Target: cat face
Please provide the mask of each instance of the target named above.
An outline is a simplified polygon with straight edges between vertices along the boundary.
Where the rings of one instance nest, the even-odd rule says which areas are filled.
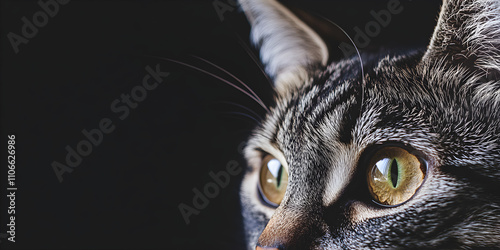
[[[251,24],[253,41],[260,46],[261,58],[269,75],[274,79],[276,94],[275,104],[260,125],[254,131],[244,152],[249,164],[240,190],[248,248],[307,249],[414,248],[444,248],[498,247],[500,242],[500,92],[500,2],[492,0],[462,1],[445,1],[428,50],[411,52],[401,55],[363,55],[363,68],[358,56],[327,65],[328,49],[317,33],[276,1],[241,0],[241,5]]]

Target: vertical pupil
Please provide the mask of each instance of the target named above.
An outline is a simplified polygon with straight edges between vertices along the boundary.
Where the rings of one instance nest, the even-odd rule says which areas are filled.
[[[397,161],[398,160],[394,159],[391,164],[390,169],[390,174],[391,182],[394,188],[397,186],[398,178],[398,166]]]
[[[280,165],[279,169],[278,174],[276,178],[277,178],[277,186],[279,189],[281,182],[281,178],[283,169]]]

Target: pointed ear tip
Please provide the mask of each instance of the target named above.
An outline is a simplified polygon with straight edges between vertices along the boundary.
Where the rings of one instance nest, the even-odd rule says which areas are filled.
[[[442,5],[437,24],[423,59],[427,61],[444,60],[457,64],[472,65],[479,70],[487,70],[490,68],[500,68],[500,1],[496,0],[478,0],[472,1],[450,0],[444,0]]]
[[[259,48],[261,61],[264,64],[266,71],[270,77],[275,79],[275,87],[280,89],[290,89],[282,86],[290,84],[290,88],[295,89],[298,85],[303,84],[306,79],[308,74],[307,69],[319,66],[326,66],[329,58],[328,48],[322,38],[310,27],[305,22],[284,6],[279,1],[273,0],[240,0],[240,4],[251,25],[250,38],[253,44]]]

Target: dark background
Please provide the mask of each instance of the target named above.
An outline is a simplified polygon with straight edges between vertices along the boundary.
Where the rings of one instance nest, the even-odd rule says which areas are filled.
[[[246,82],[267,104],[271,103],[272,91],[268,81],[245,48],[248,47],[248,24],[242,14],[235,9],[224,13],[221,21],[211,1],[73,1],[61,6],[58,13],[27,43],[19,45],[19,53],[15,54],[7,37],[10,31],[20,35],[23,15],[31,20],[34,13],[41,10],[36,1],[1,1],[1,7],[1,144],[1,215],[0,234],[7,232],[7,134],[16,134],[16,244],[1,238],[0,249],[243,249],[238,197],[238,188],[243,172],[232,178],[229,186],[222,189],[198,215],[191,216],[189,225],[185,223],[178,208],[180,202],[192,206],[193,188],[201,189],[212,180],[208,173],[222,171],[230,161],[235,161],[244,169],[245,163],[238,150],[256,123],[251,117],[263,116],[265,111],[249,98],[221,81],[194,70],[154,57],[165,57],[183,61],[228,79],[227,75],[191,55],[199,56],[219,65]],[[425,47],[431,35],[439,7],[439,1],[400,1],[404,12],[392,16],[392,22],[373,38],[365,51],[385,47]],[[388,1],[314,1],[297,0],[283,2],[325,16],[354,36],[353,27],[362,27],[373,19],[369,11],[385,9]],[[51,166],[54,161],[65,163],[67,145],[74,148],[84,137],[80,131],[97,128],[102,117],[111,119],[115,127],[72,172],[63,175],[63,182],[59,182]],[[172,73],[122,120],[109,108],[112,102],[141,83],[147,65],[156,68]],[[230,6],[228,0],[219,1]]]

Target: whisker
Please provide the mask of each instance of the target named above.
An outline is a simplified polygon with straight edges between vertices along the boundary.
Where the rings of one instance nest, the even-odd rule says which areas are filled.
[[[249,56],[252,60],[257,66],[262,73],[264,75],[271,87],[274,87],[273,81],[271,80],[263,68],[263,67],[259,60],[249,47],[244,41],[238,34],[235,34],[238,40],[238,42]]]
[[[192,65],[179,61],[173,59],[155,56],[151,56],[151,57],[176,63],[196,70],[200,72],[204,73],[217,79],[233,87],[246,95],[255,101],[267,111],[269,111],[269,109],[255,97],[246,91],[239,87],[233,83],[217,75]]]
[[[226,112],[223,114],[238,115],[243,116],[248,118],[254,121],[257,125],[260,124],[260,121],[259,121],[254,117],[248,114],[240,112],[236,112],[234,111],[232,112]]]
[[[265,106],[264,103],[254,91],[246,84],[238,78],[223,68],[203,58],[193,55],[192,56],[209,64],[224,72],[225,73],[230,76],[237,81],[247,89],[255,98],[259,100],[261,104]],[[269,112],[269,110],[266,105],[265,109]]]
[[[262,121],[263,120],[261,116],[251,109],[247,107],[233,102],[225,101],[221,103],[223,103],[229,104],[245,109],[247,111],[253,113],[251,114],[258,118]]]
[[[355,49],[359,59],[361,68],[362,92],[361,100],[361,108],[364,102],[364,90],[366,86],[364,70],[364,64],[361,56],[356,44],[354,42],[351,38],[346,31],[337,24],[329,19],[319,14],[316,14],[322,18],[335,26],[344,33],[344,34],[349,40],[352,44]]]

